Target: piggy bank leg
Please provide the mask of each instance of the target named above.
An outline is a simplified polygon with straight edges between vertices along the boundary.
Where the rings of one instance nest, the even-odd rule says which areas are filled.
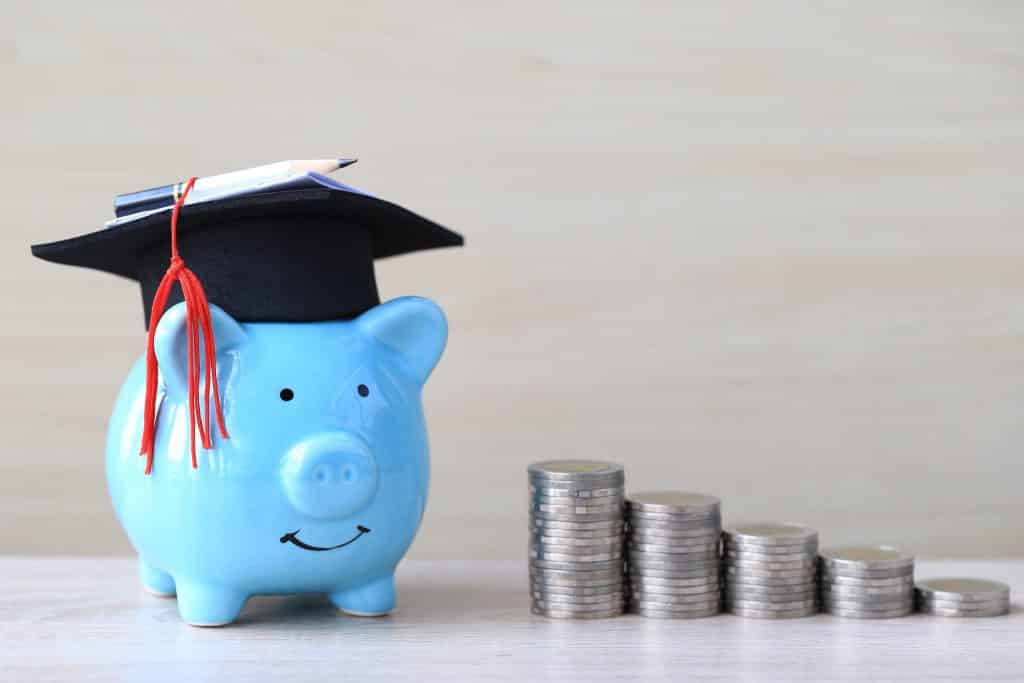
[[[237,590],[190,580],[177,580],[178,611],[182,619],[193,626],[221,626],[236,621],[249,596]]]
[[[173,597],[176,592],[175,583],[172,577],[165,572],[154,567],[140,557],[139,562],[139,573],[142,584],[146,591],[154,595],[161,597]]]
[[[330,593],[330,599],[335,606],[348,614],[356,616],[382,616],[393,610],[396,602],[396,597],[393,574],[356,588]]]

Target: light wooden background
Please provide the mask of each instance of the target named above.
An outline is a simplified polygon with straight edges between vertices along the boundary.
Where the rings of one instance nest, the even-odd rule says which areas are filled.
[[[23,553],[129,553],[106,498],[102,462],[105,422],[120,382],[144,343],[139,293],[130,282],[31,260],[27,245],[93,230],[108,217],[114,193],[280,159],[352,154],[362,159],[345,178],[466,233],[467,248],[384,261],[377,269],[383,295],[419,294],[436,298],[451,315],[451,348],[425,394],[435,455],[428,519],[412,553],[419,558],[525,557],[525,464],[549,457],[606,457],[626,464],[630,488],[681,487],[721,494],[727,519],[794,518],[819,526],[824,542],[889,541],[928,556],[1024,555],[1024,4],[1010,2],[456,3],[203,3],[82,3],[66,1],[5,4],[0,32],[0,249],[1,375],[0,551]]]

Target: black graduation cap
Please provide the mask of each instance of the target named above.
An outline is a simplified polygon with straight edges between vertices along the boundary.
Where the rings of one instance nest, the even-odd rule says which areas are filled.
[[[354,318],[379,303],[373,264],[375,259],[416,251],[464,244],[462,236],[397,205],[346,187],[317,186],[312,189],[294,189],[259,193],[184,205],[180,212],[178,241],[181,256],[205,288],[208,299],[241,322],[303,322]],[[116,221],[109,227],[70,239],[32,246],[32,254],[46,261],[95,269],[137,280],[141,285],[147,328],[154,294],[169,266],[170,211],[160,211],[129,220]],[[180,290],[175,287],[167,306],[182,300]]]

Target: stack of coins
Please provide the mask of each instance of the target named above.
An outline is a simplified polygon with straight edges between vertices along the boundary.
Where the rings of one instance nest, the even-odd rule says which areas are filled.
[[[530,511],[530,587],[533,613],[546,617],[582,619],[618,616],[624,612],[625,600],[623,558],[623,532],[624,471],[622,467],[611,463],[576,460],[538,462],[528,467]]]
[[[626,506],[627,530],[627,559],[630,590],[630,611],[643,616],[665,618],[691,618],[711,616],[720,612],[719,549],[721,529],[720,499],[710,496],[693,493],[662,491],[629,495]]]
[[[919,581],[916,588],[916,600],[919,611],[931,615],[951,617],[988,617],[1008,614],[1010,609],[1010,589],[1008,585],[988,580],[965,578],[942,578]]]
[[[914,557],[889,546],[851,546],[825,549],[820,552],[821,596],[824,611],[837,616],[860,618],[890,618],[906,616],[913,611],[913,579]]]
[[[724,535],[724,595],[726,608],[735,615],[760,618],[790,618],[810,616],[818,612],[816,581],[816,561],[818,545],[818,533],[804,525],[785,523],[757,523],[737,526],[727,529]]]

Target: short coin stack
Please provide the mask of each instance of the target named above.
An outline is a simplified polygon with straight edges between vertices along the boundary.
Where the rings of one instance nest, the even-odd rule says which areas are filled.
[[[938,578],[918,582],[916,589],[916,598],[919,611],[931,615],[951,617],[990,617],[1008,614],[1010,607],[1010,589],[1008,585],[988,580],[965,578]]]
[[[601,618],[621,615],[624,610],[623,531],[624,472],[622,467],[611,463],[577,460],[537,462],[528,468],[530,510],[530,587],[533,613],[551,618]]]
[[[626,506],[627,532],[627,558],[630,588],[630,611],[644,616],[663,618],[695,618],[715,615],[720,611],[719,550],[721,531],[721,507],[719,498],[695,493],[661,491],[629,495]]]
[[[913,611],[913,580],[914,557],[890,546],[849,546],[823,549],[820,554],[821,594],[823,611],[836,616],[859,618],[890,618],[906,616]]]
[[[757,523],[730,527],[724,534],[724,594],[726,608],[735,615],[759,618],[790,618],[810,616],[817,613],[816,564],[818,541],[818,532],[803,525],[787,523]]]

